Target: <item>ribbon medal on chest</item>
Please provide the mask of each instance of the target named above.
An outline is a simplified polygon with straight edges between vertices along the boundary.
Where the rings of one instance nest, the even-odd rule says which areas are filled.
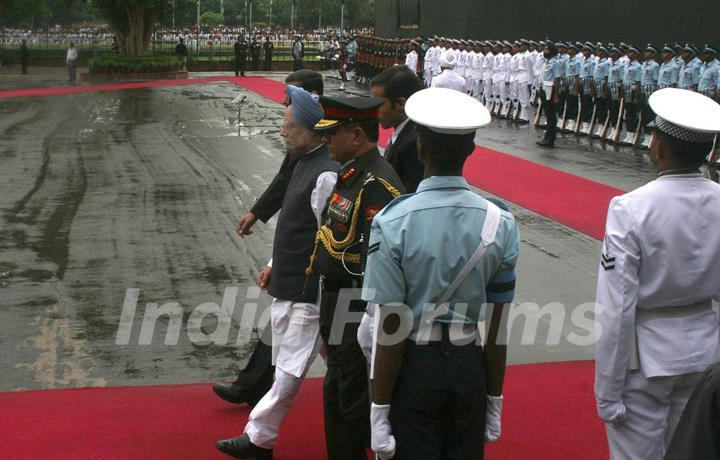
[[[334,220],[347,225],[351,215],[353,207],[353,202],[337,193],[334,193],[330,201],[328,208],[328,216]]]

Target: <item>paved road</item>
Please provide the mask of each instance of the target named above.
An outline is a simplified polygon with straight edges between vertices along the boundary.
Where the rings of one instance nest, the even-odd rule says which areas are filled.
[[[232,99],[240,90],[228,83],[3,100],[0,104],[0,391],[75,386],[132,385],[207,381],[229,376],[246,358],[257,335],[251,323],[260,323],[270,300],[265,294],[245,304],[256,275],[271,253],[274,225],[258,225],[253,236],[242,240],[234,234],[235,222],[251,205],[273,177],[283,156],[279,128],[282,106],[249,93],[238,132]],[[523,243],[511,341],[510,358],[513,363],[592,358],[591,347],[587,345],[588,313],[576,307],[593,299],[599,242],[522,208],[512,207],[521,226]],[[537,134],[530,128],[516,130],[496,121],[478,140],[483,145],[625,189],[635,187],[653,176],[644,157],[625,151],[603,151],[566,139],[551,153],[531,147]],[[235,307],[217,329],[214,315],[196,322],[198,313],[224,303]],[[141,334],[144,320],[151,331],[152,310],[172,313],[159,319],[154,334]],[[138,292],[136,313],[123,318],[135,303],[126,301]],[[545,308],[542,316],[528,302]],[[338,84],[328,80],[331,93]],[[321,363],[311,373],[322,373]]]

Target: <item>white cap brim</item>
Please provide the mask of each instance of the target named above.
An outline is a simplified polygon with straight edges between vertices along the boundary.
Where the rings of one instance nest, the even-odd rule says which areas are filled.
[[[405,105],[406,115],[417,124],[425,126],[438,133],[443,134],[461,135],[473,133],[476,129],[488,125],[491,121],[491,116],[487,108],[480,101],[462,92],[446,88],[428,88],[413,94],[407,101]]]
[[[692,91],[675,88],[666,88],[655,92],[649,97],[649,104],[655,114],[668,122],[688,130],[706,133],[715,133],[720,132],[720,105],[705,95]]]

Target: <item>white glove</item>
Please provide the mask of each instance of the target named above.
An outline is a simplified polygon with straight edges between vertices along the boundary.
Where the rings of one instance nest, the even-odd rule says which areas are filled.
[[[396,445],[395,439],[391,432],[391,425],[389,419],[390,405],[378,405],[372,402],[370,411],[371,433],[371,448],[378,456],[382,460],[390,459],[394,457]]]
[[[503,396],[495,396],[487,395],[486,400],[486,417],[485,440],[486,442],[491,443],[497,441],[501,434],[501,414],[502,410]]]
[[[616,425],[620,423],[627,418],[626,409],[622,400],[616,401],[597,400],[597,408],[599,417],[604,421],[611,424]]]
[[[372,358],[373,338],[373,319],[366,311],[363,315],[357,331],[357,337],[358,343],[367,361],[370,363]]]

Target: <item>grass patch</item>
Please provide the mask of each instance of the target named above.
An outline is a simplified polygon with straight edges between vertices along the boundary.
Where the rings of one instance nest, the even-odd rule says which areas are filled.
[[[181,61],[175,56],[149,55],[151,56],[126,56],[108,53],[99,55],[90,59],[88,65],[91,73],[162,73],[180,71]]]

